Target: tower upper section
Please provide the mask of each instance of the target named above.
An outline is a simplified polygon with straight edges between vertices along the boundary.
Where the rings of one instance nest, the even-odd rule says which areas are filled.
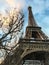
[[[37,25],[33,15],[31,6],[29,6],[28,9],[28,26],[26,28],[26,33],[25,37],[27,38],[40,39],[47,39],[47,37],[43,32],[41,29],[42,28]]]
[[[38,27],[37,26],[37,25],[34,18],[32,11],[32,9],[29,5],[28,10],[28,26]]]

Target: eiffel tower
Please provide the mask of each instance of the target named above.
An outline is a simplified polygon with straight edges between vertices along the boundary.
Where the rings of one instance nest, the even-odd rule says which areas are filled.
[[[49,65],[49,42],[48,38],[43,32],[41,29],[42,28],[38,26],[36,22],[32,13],[32,9],[30,5],[28,8],[28,26],[26,28],[26,32],[25,37],[20,39],[18,45],[19,45],[15,52],[15,53],[12,57],[11,55],[11,59],[7,60],[6,60],[4,65]],[[10,64],[9,62],[10,60]],[[9,57],[8,56],[8,58],[9,58]]]

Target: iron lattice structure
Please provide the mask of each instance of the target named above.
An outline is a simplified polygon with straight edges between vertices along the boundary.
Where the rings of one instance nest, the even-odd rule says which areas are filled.
[[[48,38],[43,32],[41,29],[41,27],[39,27],[36,23],[32,13],[31,7],[29,5],[28,9],[29,13],[28,17],[29,15],[28,20],[28,26],[26,28],[26,32],[25,37],[20,39],[18,43],[19,46],[15,49],[14,54],[10,56],[7,56],[7,57],[2,65],[24,65],[22,64],[26,65],[24,63],[26,62],[24,61],[29,59],[30,60],[39,60],[41,63],[41,65],[49,65],[49,42]]]

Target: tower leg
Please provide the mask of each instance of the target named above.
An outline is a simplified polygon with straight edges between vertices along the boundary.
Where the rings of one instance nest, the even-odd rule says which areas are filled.
[[[44,65],[49,65],[49,53],[46,53],[45,56]]]

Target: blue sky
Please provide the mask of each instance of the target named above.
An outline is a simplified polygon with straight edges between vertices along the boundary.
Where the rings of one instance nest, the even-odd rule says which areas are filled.
[[[25,14],[25,26],[27,26],[28,20],[28,12],[27,7],[30,5],[32,8],[33,13],[36,21],[38,25],[42,27],[42,29],[47,36],[49,36],[49,0],[0,0],[0,12],[4,12],[6,8],[7,9],[14,8],[15,7],[19,9],[23,9],[23,10]]]

